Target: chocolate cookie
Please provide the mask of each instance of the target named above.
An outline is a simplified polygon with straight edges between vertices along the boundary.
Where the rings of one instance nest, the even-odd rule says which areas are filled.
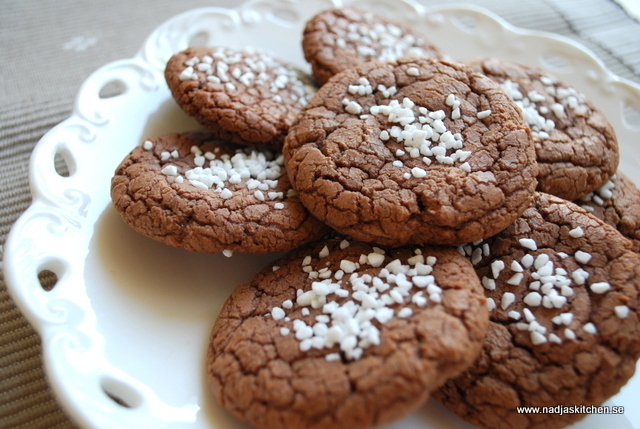
[[[237,50],[229,48],[215,48],[193,47],[173,55],[166,65],[165,77],[174,99],[184,111],[216,134],[235,143],[279,150],[290,126],[311,94],[316,91],[301,72],[264,53]]]
[[[617,140],[613,129],[604,115],[582,94],[572,87],[543,71],[527,66],[494,59],[483,59],[470,62],[473,67],[497,82],[516,102],[522,110],[526,121],[532,130],[540,172],[538,179],[538,190],[570,200],[578,199],[602,186],[617,169],[619,158]]]
[[[615,228],[632,241],[634,251],[640,252],[640,191],[630,179],[619,171],[615,175],[597,190],[576,201],[581,207]]]
[[[466,420],[483,428],[502,429],[561,428],[585,416],[577,413],[519,413],[516,407],[570,407],[598,405],[619,391],[633,374],[640,354],[640,322],[638,317],[640,284],[640,256],[632,251],[630,242],[617,231],[572,203],[547,194],[538,193],[531,207],[505,231],[481,243],[463,246],[460,250],[470,257],[484,286],[490,309],[491,324],[481,355],[471,368],[457,378],[446,383],[434,396],[448,408]]]
[[[428,42],[424,37],[410,28],[373,12],[350,7],[331,9],[320,13],[307,22],[303,34],[302,46],[306,60],[311,64],[314,77],[321,84],[325,84],[334,74],[364,62],[375,60],[392,61],[403,56],[411,56],[441,58],[439,50]]]
[[[128,225],[138,232],[163,243],[192,251],[208,253],[227,251],[262,253],[288,250],[307,242],[319,239],[328,231],[327,227],[309,214],[292,189],[284,167],[282,154],[270,151],[236,146],[203,130],[184,133],[171,133],[149,139],[132,151],[117,168],[111,184],[111,197],[116,209]]]
[[[394,62],[369,62],[341,72],[315,94],[288,135],[283,150],[289,176],[303,203],[314,215],[335,229],[359,240],[392,246],[427,243],[457,245],[491,236],[504,229],[528,207],[536,186],[537,166],[529,128],[524,123],[519,109],[496,83],[465,65],[440,60],[405,58]]]
[[[207,360],[208,380],[214,395],[221,404],[237,417],[259,429],[342,428],[356,429],[384,424],[402,417],[422,404],[430,391],[468,366],[477,357],[488,323],[487,308],[480,283],[469,261],[452,248],[423,248],[381,249],[368,244],[338,239],[328,239],[293,251],[260,272],[250,283],[239,286],[226,301],[212,331]]]

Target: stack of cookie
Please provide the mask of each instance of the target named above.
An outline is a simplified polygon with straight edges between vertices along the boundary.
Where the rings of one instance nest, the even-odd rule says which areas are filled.
[[[298,71],[263,53],[239,51],[227,48],[190,48],[173,56],[166,67],[166,79],[176,101],[182,109],[202,123],[208,129],[150,137],[131,152],[118,168],[112,181],[111,194],[116,208],[127,224],[137,231],[166,244],[198,252],[210,253],[223,252],[229,256],[235,251],[258,253],[286,251],[323,237],[330,228],[309,214],[293,189],[285,168],[281,148],[288,131],[314,90]]]
[[[307,22],[301,43],[316,83],[288,65],[264,53],[226,48],[190,48],[170,58],[165,77],[176,102],[208,130],[149,137],[123,160],[112,181],[112,199],[122,217],[134,230],[167,244],[199,252],[288,252],[231,293],[213,328],[207,359],[208,382],[217,400],[234,415],[258,428],[364,428],[389,423],[415,410],[431,395],[465,420],[485,428],[563,427],[584,415],[518,414],[519,406],[598,405],[617,392],[633,374],[640,351],[640,262],[639,249],[640,191],[617,170],[618,152],[614,131],[601,112],[573,88],[540,71],[494,59],[477,59],[462,63],[442,59],[446,55],[413,30],[368,11],[348,8],[324,11]]]

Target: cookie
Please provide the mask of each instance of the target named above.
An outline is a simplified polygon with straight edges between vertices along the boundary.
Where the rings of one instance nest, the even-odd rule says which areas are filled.
[[[361,428],[385,424],[402,417],[423,404],[430,391],[469,365],[477,357],[488,323],[488,312],[480,283],[469,261],[452,248],[421,248],[383,249],[359,242],[336,239],[328,239],[293,251],[262,270],[250,283],[239,286],[226,301],[212,330],[206,365],[209,384],[216,399],[234,415],[258,429]]]
[[[566,410],[593,405],[597,406],[616,393],[633,375],[640,352],[639,294],[640,290],[640,256],[632,251],[630,242],[613,228],[583,210],[575,204],[548,194],[538,193],[531,207],[505,231],[483,242],[461,247],[461,251],[470,257],[483,284],[490,308],[491,323],[481,355],[471,368],[458,377],[447,382],[434,396],[448,408],[466,420],[482,428],[550,429],[563,427],[586,416],[574,412],[532,414],[518,413],[517,407],[559,407]]]
[[[632,241],[634,251],[640,252],[640,191],[630,179],[619,171],[609,179],[604,185],[597,190],[576,201],[581,207],[615,228]]]
[[[496,59],[482,59],[468,62],[476,69],[497,82],[516,102],[522,110],[526,121],[532,130],[540,172],[538,179],[538,190],[571,200],[580,198],[604,185],[617,169],[619,158],[618,146],[614,130],[603,113],[596,108],[583,94],[544,71],[527,66]]]
[[[339,73],[315,94],[288,135],[283,150],[289,176],[303,203],[313,214],[336,230],[360,240],[391,246],[418,244],[458,245],[491,236],[504,229],[528,207],[535,188],[538,171],[531,136],[518,108],[496,83],[465,65],[441,60],[404,58],[394,62],[368,62]]]
[[[139,233],[169,245],[197,252],[207,253],[235,251],[257,253],[284,251],[321,238],[329,229],[307,212],[292,189],[284,167],[282,154],[267,150],[237,146],[221,139],[206,131],[193,131],[184,133],[171,133],[151,138],[133,150],[116,169],[111,185],[111,198],[116,209],[127,224]]]
[[[440,51],[426,40],[424,36],[404,25],[393,21],[382,15],[369,11],[351,7],[322,11],[307,22],[303,34],[302,46],[306,60],[311,64],[313,75],[320,84],[326,83],[331,76],[363,62],[374,60],[395,60],[403,56],[417,56],[435,58],[441,58]]]
[[[264,53],[223,48],[192,47],[173,55],[166,65],[165,78],[173,97],[181,108],[200,123],[221,137],[239,144],[280,150],[286,133],[308,98],[315,90],[301,72]]]

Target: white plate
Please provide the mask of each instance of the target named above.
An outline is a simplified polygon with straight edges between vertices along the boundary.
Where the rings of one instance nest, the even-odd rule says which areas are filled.
[[[170,55],[193,44],[259,47],[308,70],[299,45],[304,22],[321,9],[339,5],[339,0],[253,0],[233,10],[208,8],[186,12],[165,22],[150,35],[135,58],[112,62],[93,73],[81,87],[72,116],[48,132],[34,149],[30,169],[33,203],[14,225],[6,243],[4,265],[6,280],[11,296],[42,337],[46,373],[58,399],[71,417],[83,426],[101,428],[232,428],[245,427],[217,406],[205,386],[204,357],[209,331],[224,300],[236,285],[245,281],[276,255],[199,255],[165,246],[133,233],[120,219],[110,204],[109,187],[111,177],[120,160],[144,138],[162,132],[192,129],[197,125],[176,107],[165,84],[162,70]],[[569,40],[546,34],[517,29],[485,11],[472,7],[443,7],[427,10],[414,4],[396,0],[357,0],[350,2],[381,11],[424,30],[430,40],[455,60],[475,56],[493,56],[549,69],[590,97],[608,116],[616,130],[621,146],[621,169],[639,184],[640,180],[640,88],[611,75],[595,57]],[[575,427],[583,428],[608,426],[640,428],[640,413],[634,405],[640,393],[640,376],[636,376],[618,395],[606,403],[625,406],[624,416],[590,416]],[[417,413],[391,426],[398,429],[460,427],[466,425],[432,400]],[[53,271],[59,279],[53,289],[45,292],[38,279],[39,272]],[[71,172],[66,178],[56,172],[54,157],[62,156]],[[119,86],[121,94],[106,98],[104,90]],[[110,397],[119,397],[127,406],[120,405]]]

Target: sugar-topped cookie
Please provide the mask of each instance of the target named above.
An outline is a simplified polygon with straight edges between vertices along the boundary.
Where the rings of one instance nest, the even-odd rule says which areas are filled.
[[[595,191],[588,194],[574,202],[606,223],[614,227],[625,236],[632,241],[634,250],[640,253],[640,191],[629,177],[619,171],[602,186]]]
[[[518,105],[522,111],[526,122],[531,127],[540,171],[538,178],[538,190],[570,200],[578,199],[599,188],[616,172],[619,159],[619,153],[615,132],[603,113],[587,99],[585,95],[546,72],[527,66],[497,59],[483,59],[470,62],[473,67],[497,82]]]
[[[163,243],[193,251],[207,253],[235,251],[257,253],[284,251],[320,238],[329,231],[327,227],[308,213],[291,187],[280,153],[264,149],[242,147],[223,140],[204,130],[182,133],[170,133],[148,139],[130,153],[117,168],[111,184],[111,197],[115,207],[126,223],[138,232]]]
[[[424,243],[458,245],[491,236],[504,229],[528,207],[535,189],[538,170],[530,131],[515,103],[490,79],[459,63],[419,58],[406,58],[393,62],[368,62],[341,72],[317,92],[287,136],[283,150],[289,176],[303,203],[314,215],[335,229],[363,241],[393,246]]]
[[[252,50],[241,50],[219,47],[192,47],[173,55],[168,62],[165,71],[165,77],[174,99],[183,110],[209,129],[221,137],[239,144],[262,147],[279,150],[290,126],[315,89],[311,86],[307,77],[300,71],[280,61],[268,54]]]
[[[345,7],[321,12],[308,21],[304,29],[302,45],[305,57],[312,67],[314,76],[320,84],[326,83],[330,77],[339,72],[363,62],[374,60],[392,61],[404,56],[416,56],[434,58],[440,58],[441,54],[437,48],[427,41],[425,37],[407,26],[376,12],[350,7]]]
[[[518,413],[518,407],[575,407],[597,406],[618,392],[634,373],[640,353],[640,321],[638,317],[640,288],[640,256],[632,250],[630,242],[615,229],[568,201],[538,192],[531,207],[505,231],[485,241],[463,246],[460,250],[470,258],[482,282],[489,305],[491,322],[481,355],[474,365],[460,376],[448,382],[434,396],[448,408],[466,420],[482,428],[554,429],[564,427],[584,417],[585,413]]]
[[[458,374],[474,360],[481,346],[488,323],[488,312],[480,283],[469,261],[453,248],[420,247],[385,249],[361,242],[333,238],[299,248],[266,267],[247,284],[240,285],[226,301],[212,330],[206,365],[209,384],[217,401],[235,416],[259,429],[310,429],[329,428],[362,429],[389,423],[406,415],[424,403],[429,393],[448,378]]]

